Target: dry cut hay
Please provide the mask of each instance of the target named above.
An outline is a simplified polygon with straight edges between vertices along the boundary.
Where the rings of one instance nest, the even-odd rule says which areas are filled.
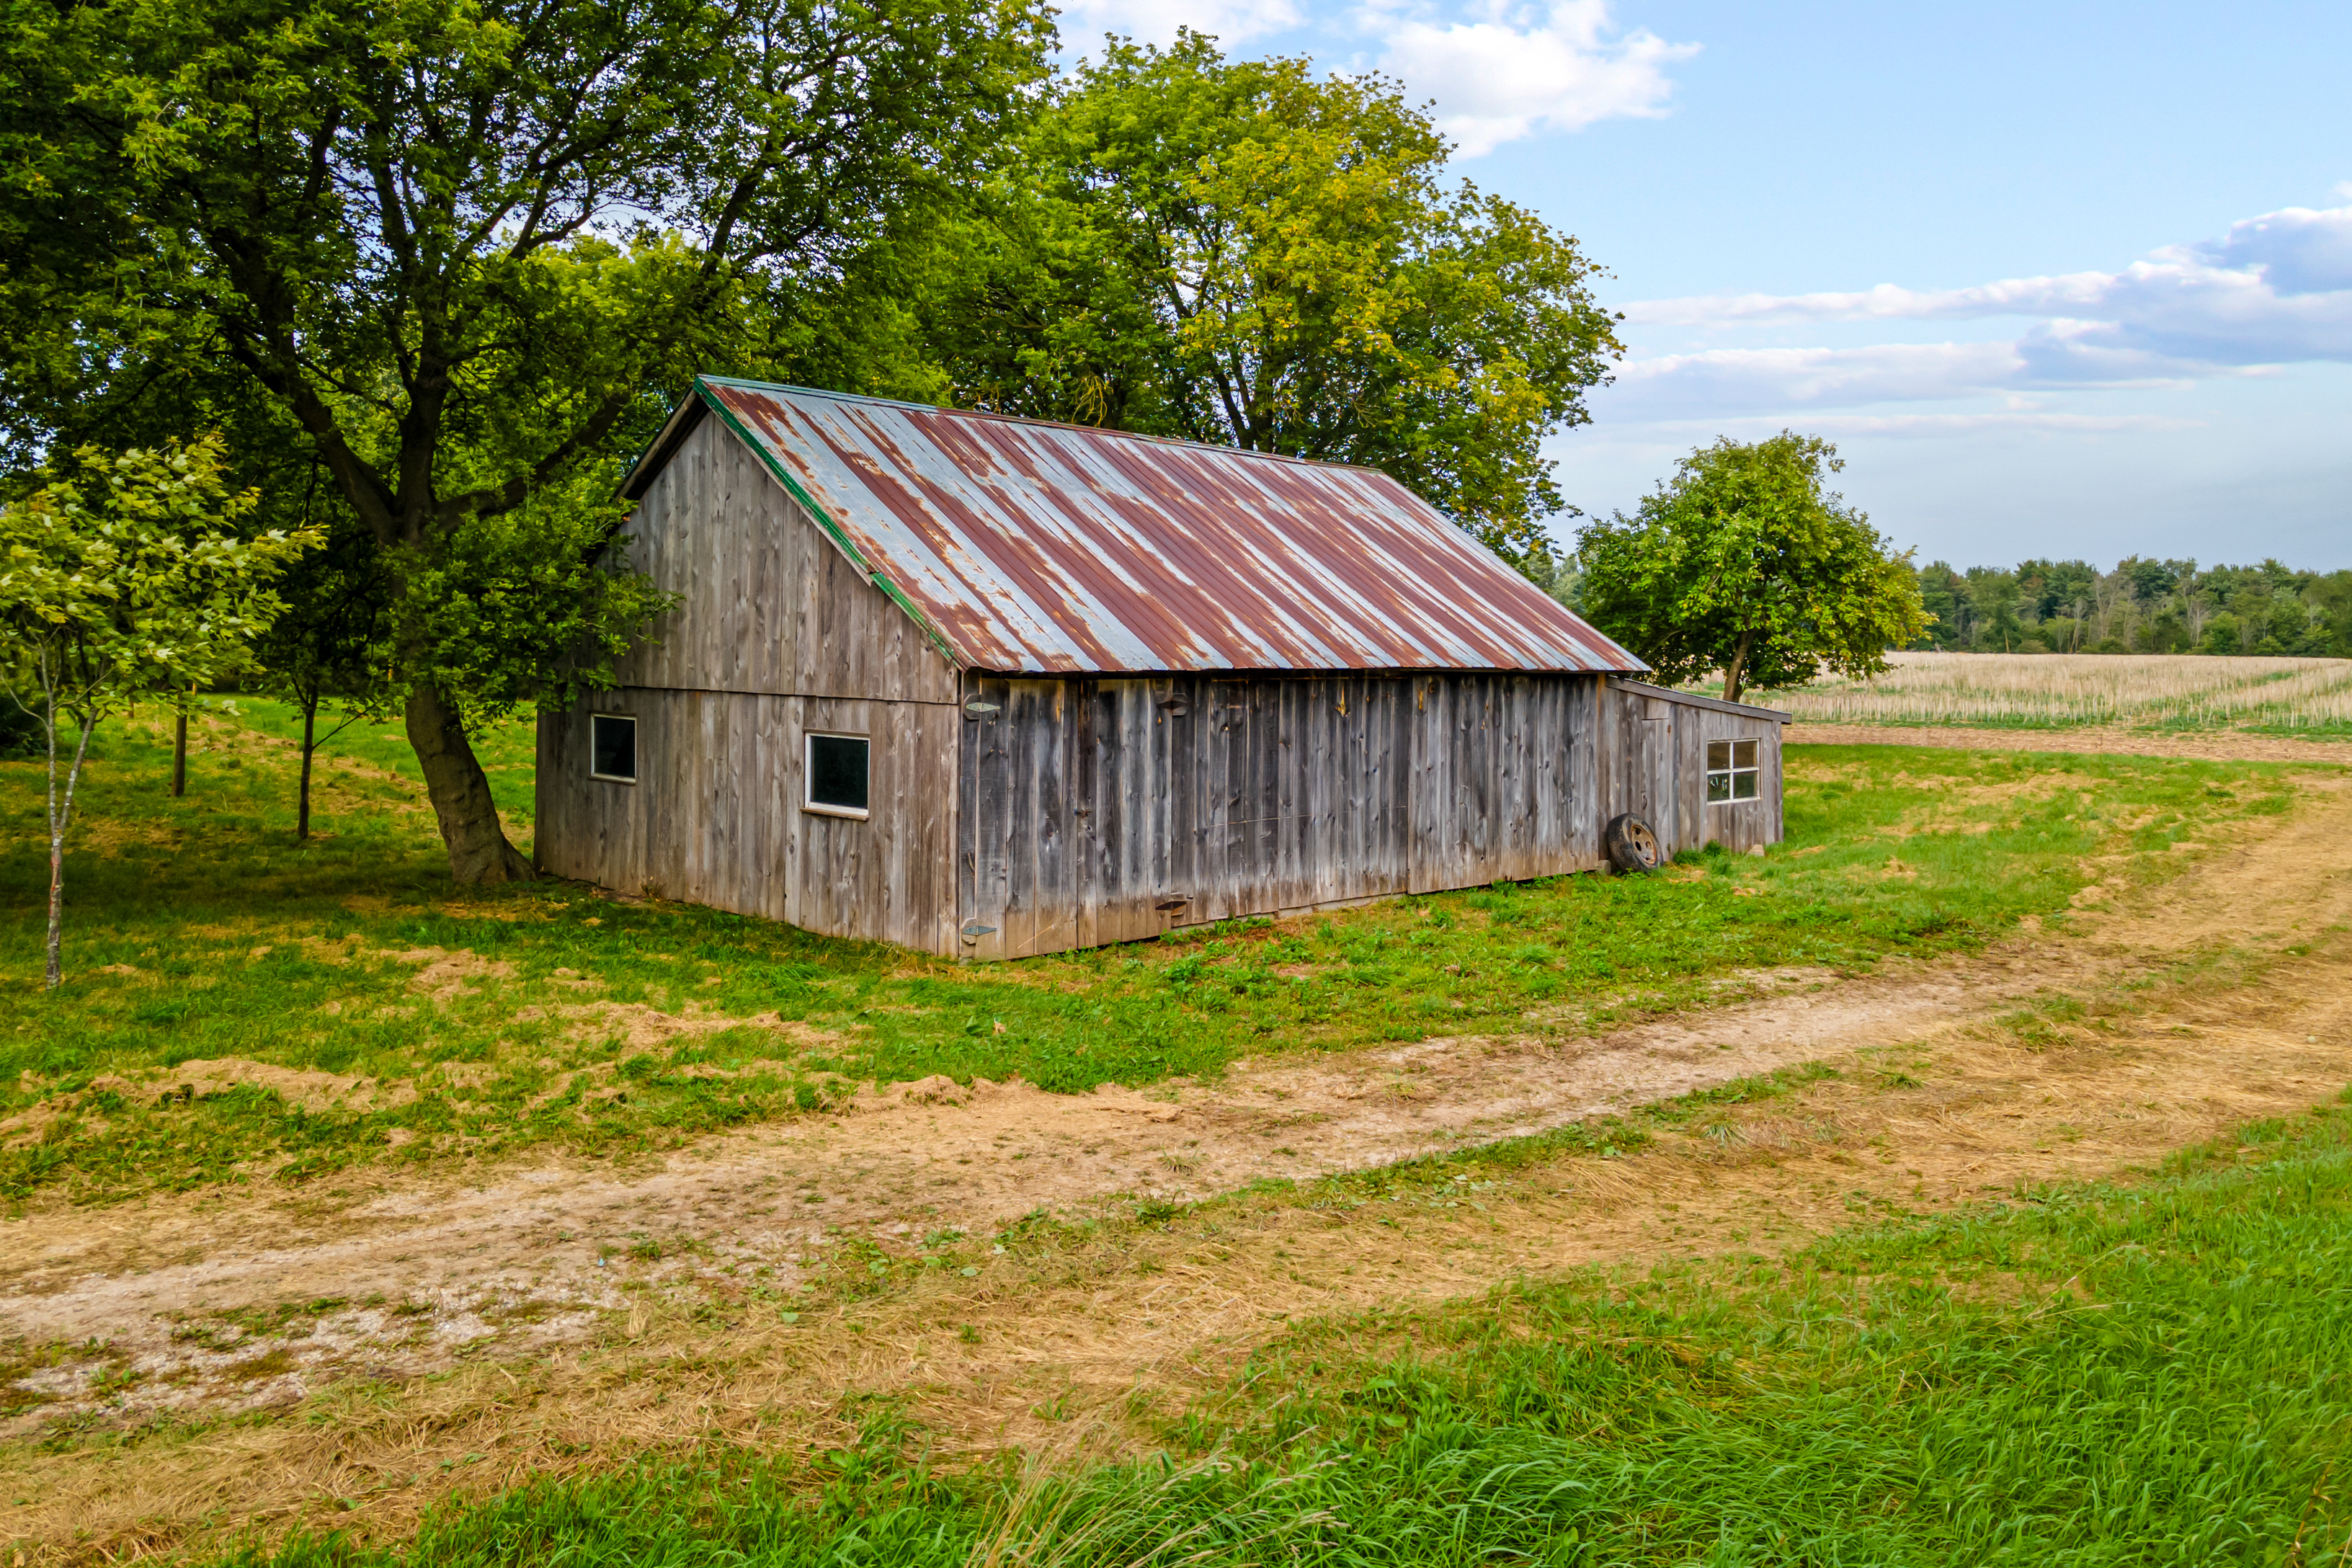
[[[2214,727],[2256,722],[2294,728],[2352,725],[2352,660],[2279,658],[2219,658],[2186,655],[2026,655],[1907,652],[1890,655],[1891,669],[1872,679],[1833,678],[1762,699],[1811,722],[2063,726],[2118,724]]]

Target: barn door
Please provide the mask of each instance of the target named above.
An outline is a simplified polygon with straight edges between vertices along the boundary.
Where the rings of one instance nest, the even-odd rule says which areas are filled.
[[[1073,900],[1074,947],[1088,947],[1103,942],[1103,916],[1108,886],[1102,859],[1102,742],[1107,723],[1100,707],[1103,683],[1094,680],[1075,680],[1069,683],[1066,810],[1069,822],[1069,857]]]
[[[1078,705],[1077,683],[1059,679],[1007,679],[990,677],[968,681],[963,709],[964,757],[960,862],[970,882],[959,891],[961,952],[972,958],[1013,958],[1066,950],[1080,943],[1082,833],[1092,816],[1073,811],[1072,721]]]
[[[1675,703],[1647,697],[1637,699],[1639,717],[1633,724],[1633,810],[1649,824],[1667,855],[1679,849],[1675,789]]]
[[[1005,928],[1009,885],[1008,754],[1010,733],[1006,726],[1009,682],[973,678],[964,682],[958,805],[958,900],[959,951],[972,959],[1001,959],[1007,956]]]
[[[1093,945],[1150,937],[1178,922],[1190,908],[1191,886],[1172,894],[1165,847],[1168,767],[1165,731],[1171,723],[1189,725],[1190,700],[1175,696],[1171,682],[1101,679],[1074,683],[1069,755],[1073,857],[1076,870],[1078,944]]]

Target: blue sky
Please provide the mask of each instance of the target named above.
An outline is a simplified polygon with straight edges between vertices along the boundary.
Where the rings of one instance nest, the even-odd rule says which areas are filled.
[[[1064,37],[1076,49],[1106,29],[1164,39],[1181,23],[1216,33],[1237,53],[1304,53],[1336,69],[1384,68],[1428,100],[1459,145],[1458,172],[1576,235],[1612,275],[1601,287],[1630,349],[1615,384],[1592,395],[1593,423],[1554,443],[1564,489],[1587,512],[1629,506],[1695,444],[1794,427],[1836,439],[1848,464],[1841,485],[1897,543],[1965,565],[2049,554],[2109,562],[2127,552],[2352,568],[2352,5],[1750,5],[1588,0],[1519,5],[1372,0],[1065,0]]]

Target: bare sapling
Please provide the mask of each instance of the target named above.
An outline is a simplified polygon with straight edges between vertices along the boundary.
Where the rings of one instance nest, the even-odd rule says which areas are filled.
[[[40,694],[39,705],[26,708],[44,730],[47,763],[47,816],[50,866],[46,945],[46,985],[54,990],[61,979],[60,950],[62,924],[64,847],[72,815],[74,797],[95,728],[94,718],[61,704],[58,668],[47,647],[35,653],[35,676]],[[71,719],[77,727],[73,751],[61,785],[58,763],[58,731],[60,719]],[[25,706],[21,697],[11,691],[11,698]]]
[[[404,696],[394,648],[393,598],[377,561],[379,546],[348,514],[323,503],[315,487],[304,500],[303,519],[318,519],[326,542],[292,564],[274,587],[289,606],[257,646],[258,680],[248,687],[289,700],[301,716],[295,837],[298,843],[307,843],[311,836],[313,784],[317,752],[354,723],[379,721],[399,711]]]

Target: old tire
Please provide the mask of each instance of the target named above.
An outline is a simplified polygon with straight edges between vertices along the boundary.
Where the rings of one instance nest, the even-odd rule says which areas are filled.
[[[1653,828],[1638,816],[1622,813],[1609,823],[1603,834],[1603,850],[1612,867],[1622,874],[1654,871],[1663,861],[1662,847]]]

